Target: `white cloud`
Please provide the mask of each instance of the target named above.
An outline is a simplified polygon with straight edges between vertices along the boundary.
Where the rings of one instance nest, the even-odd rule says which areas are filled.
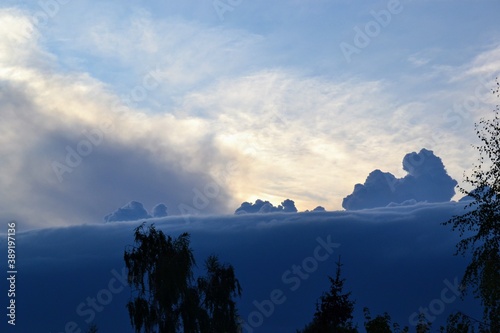
[[[32,54],[28,52],[25,58],[17,59],[15,54],[3,62],[0,78],[4,83],[2,88],[3,120],[0,125],[4,133],[0,150],[6,161],[2,166],[2,196],[6,198],[2,203],[2,218],[17,218],[33,225],[51,225],[79,223],[117,206],[133,199],[144,200],[133,195],[149,196],[147,203],[170,199],[172,205],[193,201],[193,188],[202,187],[210,181],[206,169],[206,163],[219,157],[211,142],[209,129],[203,119],[168,115],[149,115],[125,106],[126,102],[109,92],[109,87],[85,73],[59,73],[54,70],[56,63],[49,62],[46,66],[31,63],[31,58],[38,54],[44,54],[43,45],[33,38]],[[213,200],[204,212],[216,211],[225,196],[226,190],[221,188],[219,198]],[[83,143],[81,156],[68,168],[69,148],[76,152]],[[21,48],[25,40],[12,38],[7,40],[12,49]],[[98,133],[98,143],[89,146],[85,133]],[[120,179],[110,190],[108,181],[118,175],[128,178]],[[103,195],[99,203],[92,200],[90,194],[97,191]],[[54,161],[67,166],[58,172],[54,172]],[[143,194],[135,193],[139,188],[132,185],[143,182]],[[153,89],[140,80],[146,89]],[[10,11],[1,15],[13,16]],[[199,154],[202,147],[206,154]],[[135,167],[129,171],[127,165]],[[144,193],[148,187],[151,193]]]
[[[238,201],[246,200],[253,195],[269,199],[287,197],[297,200],[302,209],[312,208],[319,204],[329,207],[336,197],[341,198],[351,185],[344,182],[344,187],[334,186],[340,179],[334,177],[326,179],[321,175],[329,174],[333,162],[340,169],[348,169],[350,150],[363,144],[367,137],[382,134],[378,123],[373,123],[374,117],[361,120],[368,111],[380,115],[383,102],[374,102],[375,95],[380,93],[380,85],[376,82],[367,83],[349,82],[340,84],[321,79],[307,78],[281,70],[260,71],[240,78],[221,79],[209,88],[185,95],[174,114],[149,114],[133,109],[120,107],[120,112],[116,112],[117,97],[109,92],[109,87],[86,74],[47,72],[41,69],[18,66],[16,76],[6,71],[2,78],[22,86],[28,92],[26,98],[30,103],[28,123],[37,118],[37,141],[20,140],[21,131],[8,138],[9,142],[26,142],[21,151],[40,150],[37,157],[46,165],[51,163],[51,157],[60,161],[66,153],[64,143],[39,150],[44,138],[61,131],[76,146],[83,130],[91,131],[102,128],[102,121],[109,122],[113,125],[105,130],[105,142],[122,145],[152,154],[155,160],[179,166],[185,171],[215,173],[233,160],[239,162],[239,169],[226,178],[231,182]],[[51,188],[61,190],[50,167],[44,167],[44,174],[36,177],[46,179]],[[216,35],[216,46],[227,42],[227,37]],[[29,164],[30,158],[17,155],[18,163]],[[31,192],[21,186],[16,191],[29,197]],[[204,34],[205,46],[210,44],[210,36]],[[288,169],[276,169],[277,164],[288,165]],[[189,72],[183,64],[180,72]],[[17,127],[26,127],[26,123],[18,123]],[[351,127],[348,132],[343,129],[346,124]],[[51,220],[55,220],[55,212],[51,211]],[[304,177],[305,168],[311,173]],[[365,155],[363,151],[357,151],[358,155]],[[11,178],[12,170],[5,175]],[[363,94],[367,99],[359,99]],[[64,174],[70,178],[74,174]]]
[[[468,67],[469,67],[467,71],[465,71],[464,75],[471,75],[475,77],[480,77],[497,75],[499,71],[500,65],[500,47],[497,42],[488,49],[478,54]]]
[[[0,9],[0,48],[2,51],[0,55],[0,62],[2,65],[2,70],[5,71],[5,65],[12,65],[21,64],[42,65],[49,55],[39,49],[37,43],[40,37],[28,16],[20,10],[12,8],[6,9]]]
[[[143,10],[135,10],[128,16],[119,20],[100,15],[78,28],[76,32],[58,31],[62,38],[72,37],[73,41],[71,45],[60,49],[61,57],[97,57],[103,61],[105,66],[115,67],[121,72],[129,72],[118,74],[133,77],[150,70],[152,66],[157,69],[162,84],[156,96],[165,95],[163,103],[181,96],[184,91],[197,88],[225,76],[230,76],[234,71],[241,72],[249,62],[264,57],[257,52],[258,47],[262,40],[261,36],[238,30],[224,30],[223,27],[209,26],[177,17],[153,18],[151,14]],[[97,69],[95,74],[99,75]]]
[[[178,202],[192,202],[194,188],[204,188],[212,176],[222,180],[223,193],[202,212],[233,211],[243,202],[260,198],[274,202],[289,198],[295,200],[299,210],[311,209],[319,205],[332,209],[340,208],[342,198],[373,169],[379,168],[402,177],[398,164],[402,155],[425,147],[433,150],[441,157],[451,176],[458,179],[475,158],[470,154],[464,154],[473,138],[472,121],[482,113],[473,114],[455,127],[446,111],[457,100],[466,103],[462,96],[474,96],[474,83],[464,82],[453,93],[442,87],[425,89],[414,95],[402,94],[393,86],[405,83],[405,77],[394,83],[378,79],[306,75],[303,70],[268,66],[267,57],[274,57],[266,36],[220,26],[212,27],[178,18],[158,19],[139,9],[121,18],[101,15],[93,20],[86,14],[76,32],[61,25],[38,32],[24,13],[16,10],[2,10],[3,22],[10,22],[28,35],[19,35],[8,29],[3,30],[2,44],[8,52],[3,55],[1,69],[3,114],[1,146],[0,151],[5,158],[1,175],[6,218],[15,217],[31,220],[33,224],[68,224],[74,208],[86,216],[99,217],[130,200],[138,200],[148,205],[164,201],[174,214]],[[102,129],[103,122],[113,125],[104,129],[104,142],[70,174],[65,174],[70,181],[59,184],[50,162],[64,160],[67,146],[74,147],[86,137],[81,132]],[[145,194],[147,186],[137,177],[145,177],[116,165],[136,166],[139,158],[144,159],[143,171],[151,176],[148,182],[165,172],[165,182],[177,179],[182,190],[176,199],[175,190],[155,185],[150,195]],[[496,62],[492,51],[478,56],[473,62],[458,67],[457,72],[489,67]],[[77,36],[73,43],[59,47],[50,44],[51,38],[66,40],[71,32]],[[113,190],[105,179],[114,176],[127,178],[116,182],[129,185]],[[94,207],[87,193],[99,192],[108,198]],[[158,84],[145,89],[145,80],[152,71]],[[143,184],[145,199],[134,195],[134,184]],[[414,85],[426,86],[426,72],[412,80]],[[85,60],[74,67],[61,68],[75,57]],[[21,201],[29,202],[28,209],[21,209]],[[72,209],[63,209],[68,201],[73,203]],[[113,164],[106,154],[119,159]],[[74,224],[86,219],[80,215]],[[163,195],[177,202],[169,202]]]
[[[404,156],[402,164],[403,168],[408,174],[403,178],[397,178],[390,173],[385,173],[378,169],[371,172],[368,176],[364,184],[356,184],[353,193],[347,196],[343,200],[342,205],[345,209],[352,210],[378,207],[382,207],[393,204],[417,202],[448,202],[454,195],[457,182],[448,175],[440,158],[434,155],[432,151],[422,149],[419,153],[413,152]]]

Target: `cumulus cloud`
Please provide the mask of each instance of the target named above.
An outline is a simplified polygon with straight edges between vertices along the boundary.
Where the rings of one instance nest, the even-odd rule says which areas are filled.
[[[481,187],[474,189],[460,199],[459,198],[459,202],[464,202],[471,203],[475,201],[478,202],[484,202],[482,201],[488,198],[492,200],[496,200],[497,198],[497,194],[490,186],[486,185],[483,187]]]
[[[289,199],[285,199],[281,204],[283,212],[289,213],[292,212],[297,212],[294,201]]]
[[[127,204],[113,212],[105,216],[104,219],[106,222],[125,221],[136,221],[141,219],[158,218],[164,217],[168,216],[167,207],[164,203],[160,203],[154,206],[150,215],[144,207],[142,203],[136,201],[132,201]]]
[[[236,209],[235,214],[243,214],[266,213],[273,213],[277,212],[292,213],[297,212],[294,201],[289,199],[284,200],[281,204],[276,207],[268,201],[264,201],[260,199],[257,199],[254,204],[247,202],[242,203],[240,207]]]
[[[393,174],[379,170],[372,171],[368,176],[364,184],[356,184],[353,193],[343,199],[342,205],[345,209],[352,210],[387,206],[388,205],[406,205],[422,201],[433,202],[440,202],[449,201],[455,193],[454,188],[458,183],[448,175],[440,158],[434,155],[432,150],[422,149],[419,153],[413,152],[408,154],[404,157],[402,162],[403,168],[408,174],[402,178],[396,178]]]
[[[326,212],[326,209],[325,208],[321,206],[318,206],[316,207],[312,210],[310,211],[313,212]],[[309,210],[304,211],[306,212],[310,212]]]
[[[167,210],[167,206],[161,202],[153,207],[152,214],[152,216],[156,218],[161,217],[165,217],[168,215]]]
[[[135,221],[135,220],[151,218],[151,215],[148,214],[142,203],[135,201],[131,201],[131,202],[111,213],[105,216],[104,219],[106,222],[125,221]]]

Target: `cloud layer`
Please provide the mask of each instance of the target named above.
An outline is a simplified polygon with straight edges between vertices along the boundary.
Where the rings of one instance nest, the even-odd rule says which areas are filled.
[[[372,171],[368,176],[364,184],[356,184],[353,193],[344,198],[342,205],[346,209],[352,210],[378,207],[382,207],[392,204],[410,204],[423,201],[428,202],[440,202],[449,201],[454,195],[457,182],[448,175],[440,158],[434,155],[432,151],[423,148],[419,153],[413,152],[405,155],[402,164],[404,169],[408,174],[402,178],[396,178],[393,174],[376,170]]]
[[[155,226],[174,238],[183,232],[191,232],[191,245],[199,267],[194,274],[202,271],[203,260],[210,254],[218,254],[221,261],[232,263],[243,288],[243,297],[238,300],[239,315],[258,333],[292,332],[304,326],[313,316],[316,299],[330,286],[327,276],[335,273],[335,263],[341,255],[347,290],[352,291],[352,296],[356,301],[356,321],[362,325],[362,308],[367,305],[374,314],[390,313],[395,322],[412,327],[411,316],[421,308],[432,308],[434,327],[444,322],[448,314],[458,308],[472,316],[481,317],[480,307],[468,298],[464,302],[450,290],[446,291],[447,300],[442,309],[436,305],[448,283],[452,285],[461,277],[467,258],[453,256],[458,235],[439,223],[464,212],[462,203],[440,203],[376,209],[360,211],[318,212],[291,214],[274,213],[202,217],[193,216],[187,225],[183,217],[169,217],[155,220]],[[130,291],[123,276],[123,253],[127,246],[133,244],[133,231],[142,221],[51,228],[22,232],[17,235],[19,268],[16,299],[18,305],[16,330],[24,332],[64,332],[67,324],[73,321],[84,333],[89,323],[95,322],[103,332],[133,333],[125,305],[129,299]],[[263,314],[259,306],[269,300],[272,290],[281,290],[287,301],[274,306],[272,313]],[[6,248],[6,236],[0,237],[0,248]],[[0,288],[7,290],[7,279],[1,279]],[[98,310],[89,303],[94,298]],[[0,325],[3,332],[6,325],[5,319]]]

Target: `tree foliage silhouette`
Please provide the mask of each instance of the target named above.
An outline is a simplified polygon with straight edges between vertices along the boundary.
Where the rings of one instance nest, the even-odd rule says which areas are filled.
[[[175,239],[158,230],[152,225],[145,230],[144,223],[135,229],[134,236],[135,246],[129,251],[125,251],[124,258],[128,274],[128,281],[132,288],[134,297],[128,302],[127,307],[132,325],[137,333],[141,332],[150,333],[173,333],[177,332],[192,333],[236,333],[238,328],[236,307],[233,297],[241,295],[241,288],[231,265],[221,265],[216,256],[211,256],[207,261],[208,276],[199,278],[197,286],[194,282],[193,269],[195,262],[190,245],[190,237],[188,233],[184,233]]]
[[[392,333],[390,325],[391,319],[388,313],[384,313],[383,315],[379,315],[372,319],[370,313],[369,309],[365,307],[363,310],[364,314],[365,320],[364,326],[367,332],[368,333]]]
[[[350,299],[351,292],[343,293],[345,279],[341,278],[341,269],[342,265],[339,256],[339,260],[336,264],[337,266],[335,278],[329,277],[330,283],[331,283],[330,290],[322,295],[316,305],[316,310],[312,322],[306,326],[303,330],[298,332],[305,333],[324,333],[337,332],[355,333],[357,330],[352,323],[354,307],[355,302]]]
[[[232,297],[241,296],[241,287],[238,280],[236,279],[233,267],[230,265],[225,265],[221,264],[216,256],[212,255],[206,261],[207,276],[198,278],[198,288],[199,292],[202,297],[202,304],[205,311],[205,320],[203,324],[204,331],[216,333],[223,332],[236,332],[238,329],[238,325],[235,319],[237,316],[236,304]]]
[[[465,214],[453,217],[443,224],[451,224],[453,230],[458,230],[462,238],[457,245],[457,254],[465,254],[471,250],[472,258],[466,269],[462,279],[462,287],[472,287],[475,297],[480,298],[484,310],[483,319],[488,326],[490,332],[500,332],[500,110],[497,104],[492,120],[483,118],[475,125],[477,135],[481,141],[481,145],[476,147],[480,155],[479,164],[474,166],[472,174],[464,179],[474,189],[470,191],[460,188],[461,192],[471,197],[473,201],[466,206],[468,210]],[[499,85],[497,77],[496,87],[493,91],[499,98]]]
[[[366,306],[363,310],[365,320],[364,325],[367,333],[408,333],[410,328],[404,327],[401,331],[399,324],[395,323],[391,323],[391,319],[390,315],[386,312],[382,315],[378,315],[374,318],[372,318],[369,310]]]
[[[96,324],[92,324],[87,331],[87,333],[96,333],[98,332],[98,328]]]
[[[431,322],[428,321],[424,313],[419,313],[418,320],[418,322],[416,326],[416,333],[430,333],[431,331]]]
[[[476,320],[468,316],[461,312],[457,312],[449,315],[446,323],[446,327],[441,326],[440,333],[463,333],[488,332],[488,329],[484,325],[480,323]],[[478,323],[480,324],[478,330],[475,329]]]

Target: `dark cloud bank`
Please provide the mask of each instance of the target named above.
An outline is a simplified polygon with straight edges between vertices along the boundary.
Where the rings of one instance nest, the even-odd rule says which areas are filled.
[[[192,216],[187,224],[182,216],[171,216],[154,220],[155,225],[169,235],[176,236],[183,232],[191,232],[191,243],[199,269],[203,270],[203,260],[210,254],[218,254],[221,260],[232,264],[243,288],[243,296],[238,301],[239,313],[244,320],[263,318],[260,326],[254,328],[254,333],[270,333],[293,332],[302,327],[312,318],[317,298],[329,288],[328,275],[334,274],[336,260],[341,254],[346,285],[356,302],[356,321],[362,326],[362,308],[367,305],[375,315],[388,311],[397,323],[411,326],[412,315],[421,308],[428,308],[437,302],[443,306],[430,312],[434,321],[433,330],[443,323],[449,313],[458,309],[480,318],[481,307],[469,298],[463,301],[447,288],[460,278],[468,258],[453,256],[459,236],[440,224],[455,214],[462,214],[465,203],[448,202],[444,203],[419,203],[415,205],[359,211],[317,212],[290,214],[277,213],[218,216]],[[133,333],[125,304],[130,300],[130,291],[124,274],[123,253],[126,247],[133,244],[133,231],[142,221],[94,224],[20,232],[17,236],[19,268],[16,297],[17,315],[16,332],[79,332],[75,329],[65,330],[73,325],[85,332],[88,324],[94,321],[99,327],[99,332]],[[281,290],[286,298],[283,303],[275,305],[271,314],[263,315],[259,308],[269,300],[272,290]],[[0,290],[9,290],[5,277],[0,283]],[[5,235],[0,236],[0,248],[7,248]],[[8,332],[6,319],[0,325],[0,330]],[[440,302],[444,289],[447,303]],[[319,245],[321,259],[316,252]]]
[[[440,158],[434,155],[432,151],[423,148],[419,153],[413,152],[406,155],[402,162],[403,169],[409,174],[402,178],[396,178],[393,174],[379,170],[372,171],[368,176],[364,184],[356,184],[353,193],[344,198],[342,205],[346,210],[355,210],[380,207],[413,204],[417,202],[442,202],[449,201],[455,193],[454,188],[458,183],[448,175]]]

